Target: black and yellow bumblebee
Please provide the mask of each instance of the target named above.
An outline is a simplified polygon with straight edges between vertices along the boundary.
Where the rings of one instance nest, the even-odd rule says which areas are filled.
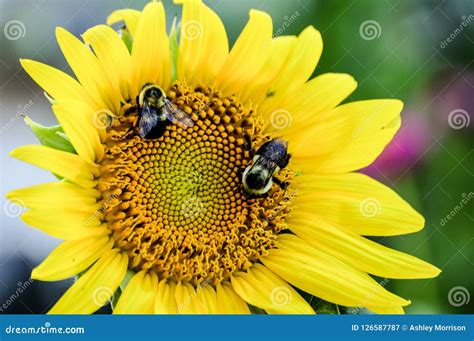
[[[140,137],[149,139],[158,138],[164,133],[168,122],[175,124],[180,123],[186,127],[192,127],[194,124],[193,120],[182,110],[172,103],[167,97],[163,89],[156,84],[147,83],[143,87],[136,100],[138,107],[138,133]]]
[[[288,142],[278,138],[276,138],[264,143],[256,152],[251,162],[246,168],[242,176],[242,182],[244,190],[251,196],[257,196],[266,194],[271,188],[274,182],[284,188],[287,186],[274,177],[276,173],[287,166],[292,155],[288,153]]]

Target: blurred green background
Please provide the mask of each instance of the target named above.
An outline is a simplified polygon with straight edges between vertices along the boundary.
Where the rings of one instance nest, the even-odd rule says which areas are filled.
[[[273,17],[274,31],[283,34],[297,34],[308,25],[314,25],[321,32],[324,42],[324,52],[315,73],[334,72],[351,73],[360,85],[347,101],[376,98],[399,98],[405,102],[402,128],[384,154],[370,167],[364,171],[396,190],[426,216],[426,228],[418,234],[381,239],[377,241],[415,255],[436,265],[444,271],[438,278],[430,280],[383,280],[389,289],[414,302],[407,309],[407,313],[474,313],[474,261],[474,153],[473,124],[474,104],[474,0],[435,1],[431,0],[331,0],[247,0],[243,1],[211,0],[206,2],[222,17],[232,43],[246,23],[249,9],[256,8],[269,12]],[[12,189],[50,180],[50,175],[30,167],[19,168],[7,156],[14,147],[36,141],[18,116],[25,112],[43,124],[54,124],[54,118],[41,91],[20,68],[18,61],[19,57],[36,59],[70,72],[54,39],[54,27],[63,26],[78,36],[91,26],[102,22],[113,9],[128,7],[141,9],[147,1],[113,1],[1,0],[0,5],[2,31],[0,57],[1,161],[2,195]],[[21,283],[27,283],[31,269],[59,242],[27,228],[19,219],[2,216],[0,235],[0,304],[8,300]],[[70,283],[66,281],[58,283],[32,283],[22,295],[9,304],[7,313],[43,313]],[[170,26],[174,13],[180,15],[180,8],[164,0]]]

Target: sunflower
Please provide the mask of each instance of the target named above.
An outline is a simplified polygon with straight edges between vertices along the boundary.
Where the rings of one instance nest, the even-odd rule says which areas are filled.
[[[200,0],[182,0],[183,10],[180,28],[167,33],[164,7],[160,1],[147,4],[142,11],[127,9],[113,11],[106,24],[89,28],[80,40],[61,27],[56,30],[57,41],[77,80],[57,69],[33,60],[20,60],[25,71],[46,91],[55,115],[74,148],[74,153],[42,145],[26,145],[12,151],[11,156],[54,173],[63,180],[12,191],[7,197],[29,209],[22,214],[23,221],[63,241],[32,273],[32,278],[49,282],[80,276],[51,309],[49,313],[93,313],[116,295],[113,313],[248,313],[258,308],[268,313],[314,314],[314,310],[304,297],[306,293],[345,307],[364,307],[376,313],[399,313],[411,302],[388,291],[370,275],[386,278],[429,278],[437,276],[441,270],[421,260],[378,244],[365,236],[391,236],[416,232],[423,227],[425,219],[391,189],[356,171],[370,164],[380,154],[400,126],[401,101],[391,99],[369,100],[339,105],[357,86],[353,78],[347,74],[326,73],[309,80],[323,51],[320,33],[310,25],[298,36],[272,36],[272,17],[261,11],[251,9],[248,22],[230,51],[225,28],[219,17]],[[290,164],[274,176],[287,186],[274,185],[265,196],[249,196],[242,187],[242,172],[250,163],[257,148],[277,136],[286,141],[291,155]],[[143,138],[135,132],[139,115],[137,96],[149,82],[163,88],[169,101],[192,118],[193,126],[168,123],[162,134],[155,139]],[[107,25],[123,22],[122,35]]]

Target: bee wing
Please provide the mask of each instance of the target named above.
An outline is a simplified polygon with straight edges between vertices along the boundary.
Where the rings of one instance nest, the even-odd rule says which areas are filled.
[[[155,109],[149,106],[148,105],[147,101],[146,100],[143,102],[143,106],[141,110],[139,121],[139,136],[144,137],[157,125],[158,121],[158,114]]]
[[[164,112],[165,113],[168,120],[175,124],[179,122],[186,126],[187,127],[192,127],[194,124],[193,120],[184,111],[180,109],[170,101],[167,99],[165,99],[165,104],[163,108]]]

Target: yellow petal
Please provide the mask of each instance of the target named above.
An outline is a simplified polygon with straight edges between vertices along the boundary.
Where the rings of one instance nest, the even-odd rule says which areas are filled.
[[[175,292],[175,298],[177,306],[177,310],[179,314],[207,314],[207,307],[202,304],[201,300],[192,285],[188,283],[181,283],[181,282],[176,285]]]
[[[218,284],[216,289],[217,297],[218,310],[219,314],[250,314],[249,308],[246,302],[237,294],[229,283],[222,283]]]
[[[196,292],[198,297],[200,300],[201,304],[204,308],[204,311],[206,311],[206,314],[218,314],[219,312],[217,301],[217,295],[215,290],[208,283],[204,282],[205,283],[198,287]]]
[[[352,76],[346,74],[330,73],[326,73],[311,80],[278,102],[268,100],[259,110],[263,117],[270,123],[269,128],[277,133],[286,137],[291,141],[297,141],[299,135],[303,131],[315,121],[319,122],[317,118],[320,114],[328,111],[334,108],[338,105],[355,90],[357,83]]]
[[[135,10],[131,9],[120,9],[122,10],[117,10],[111,13],[107,19],[107,25],[111,25],[119,22],[124,21],[126,26],[128,30],[131,33],[132,37],[135,33],[139,18],[140,18],[140,11]]]
[[[225,28],[221,20],[217,14],[199,0],[184,0],[183,3],[183,12],[181,24],[180,44],[178,60],[178,75],[179,79],[184,80],[189,84],[197,85],[199,83],[203,83],[207,85],[211,85],[218,71],[219,71],[227,57],[229,48]]]
[[[117,84],[112,84],[104,70],[101,67],[95,55],[80,41],[65,29],[57,27],[56,32],[56,37],[62,51],[68,63],[83,87],[87,90],[89,95],[99,104],[100,108],[107,108],[114,112],[119,112],[121,96]]]
[[[104,154],[104,149],[99,137],[97,130],[93,124],[93,109],[83,102],[67,101],[69,102],[57,102],[52,108],[61,126],[64,130],[79,156],[86,160],[93,162],[101,160]]]
[[[308,213],[304,214],[299,214],[297,218],[291,216],[287,221],[289,228],[296,234],[318,249],[333,256],[345,263],[358,269],[380,277],[393,278],[408,278],[412,279],[417,278],[430,278],[435,277],[440,273],[439,269],[415,257],[389,248],[367,239],[349,231],[345,231],[325,222],[315,218],[313,213]]]
[[[157,84],[166,90],[170,84],[171,72],[171,61],[169,47],[169,40],[166,31],[166,25],[164,8],[162,2],[151,2],[146,5],[142,13],[138,22],[132,50],[132,64],[134,68],[132,77],[131,90],[131,95],[133,99],[146,83],[153,83]]]
[[[369,310],[377,314],[392,314],[390,315],[396,314],[398,315],[405,314],[403,307],[397,306],[399,307],[367,307]]]
[[[393,190],[363,174],[355,173],[314,176],[303,176],[295,178],[295,186],[298,190],[297,197],[291,202],[299,208],[292,214],[296,218],[299,212],[309,212],[314,213],[314,217],[360,235],[379,236],[389,236],[416,232],[424,227],[424,218],[397,194]]]
[[[84,41],[92,47],[102,67],[105,71],[113,84],[117,84],[124,99],[130,99],[129,81],[130,77],[131,58],[126,46],[115,31],[111,28],[105,25],[97,25],[87,30],[83,35]]]
[[[350,103],[338,107],[333,110],[319,114],[305,130],[294,136],[291,145],[293,153],[293,163],[295,168],[306,173],[341,173],[353,171],[369,165],[381,152],[392,138],[400,126],[399,114],[403,106],[402,102],[395,100],[371,100]],[[308,148],[308,145],[315,145],[319,148]]]
[[[104,253],[112,248],[113,244],[113,240],[109,236],[98,237],[94,236],[78,240],[65,241],[52,251],[45,260],[32,271],[31,278],[46,281],[56,281],[65,279],[76,275],[86,269]]]
[[[91,236],[101,236],[110,234],[110,231],[105,224],[101,225],[97,212],[92,213],[76,211],[63,210],[59,211],[51,207],[49,210],[30,210],[22,214],[21,218],[25,223],[34,227],[54,237],[65,240],[81,239]]]
[[[386,290],[369,276],[345,264],[321,251],[314,248],[294,235],[285,234],[278,237],[278,249],[271,249],[267,257],[262,258],[262,262],[271,270],[296,287],[306,292],[330,302],[346,306],[358,307],[375,306],[404,306],[410,303]]]
[[[95,107],[96,105],[83,88],[79,82],[65,73],[57,69],[45,64],[32,60],[24,59],[20,59],[20,63],[25,70],[38,85],[51,97],[56,100],[69,100],[84,101]]]
[[[267,98],[272,83],[285,65],[288,56],[296,44],[297,38],[294,36],[281,36],[271,40],[269,44],[269,52],[266,60],[259,71],[256,78],[244,88],[240,98],[242,102],[250,100],[253,105],[259,105],[263,100]]]
[[[176,286],[173,282],[167,283],[167,280],[162,280],[158,285],[156,298],[155,301],[155,311],[154,309],[155,314],[177,314],[178,310],[175,298],[175,290]]]
[[[45,183],[9,192],[6,196],[8,199],[18,203],[27,208],[39,210],[55,207],[59,210],[74,207],[81,207],[85,206],[90,207],[95,205],[100,195],[100,193],[93,189],[86,189],[70,183],[62,182],[53,182],[51,183]]]
[[[41,168],[63,177],[72,182],[85,188],[91,188],[95,187],[96,182],[93,177],[98,175],[98,169],[96,165],[88,162],[75,154],[57,150],[52,148],[40,145],[25,145],[14,150],[9,154],[13,157]]]
[[[260,308],[265,309],[268,313],[283,314],[314,314],[313,310],[309,304],[287,283],[273,273],[264,266],[260,264],[255,264],[246,272],[237,272],[232,276],[231,281],[233,287],[237,294],[250,304]]]
[[[320,33],[314,27],[310,26],[301,32],[291,52],[287,58],[284,68],[279,73],[279,74],[272,84],[268,92],[274,96],[280,96],[288,93],[302,86],[311,76],[321,56],[323,45],[322,39]]]
[[[121,253],[116,249],[105,252],[98,261],[70,287],[49,312],[49,314],[89,314],[94,312],[107,303],[122,281],[126,274],[128,262],[128,258],[125,253]]]
[[[234,94],[238,95],[244,92],[246,86],[250,84],[258,77],[258,73],[269,55],[272,35],[272,21],[270,16],[263,12],[255,10],[250,10],[250,18],[248,22],[235,43],[229,55],[218,74],[216,80],[216,86],[227,95]]]
[[[120,297],[116,307],[114,309],[114,314],[152,314],[154,311],[154,306],[157,290],[158,280],[157,275],[153,272],[148,273],[145,271],[141,271],[133,276]]]

